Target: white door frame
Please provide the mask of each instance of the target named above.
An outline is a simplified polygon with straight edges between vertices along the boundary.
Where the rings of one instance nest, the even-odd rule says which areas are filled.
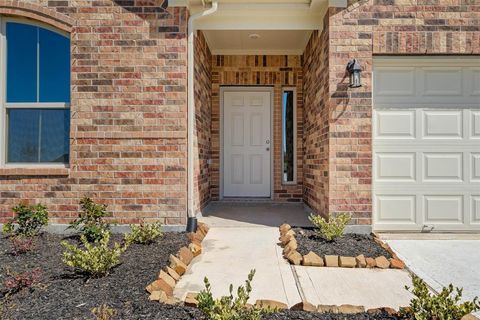
[[[274,200],[274,154],[275,150],[273,118],[274,112],[274,86],[220,86],[220,129],[219,133],[220,137],[220,166],[219,177],[220,189],[219,198],[224,199],[224,164],[224,92],[270,92],[270,142],[270,199]]]

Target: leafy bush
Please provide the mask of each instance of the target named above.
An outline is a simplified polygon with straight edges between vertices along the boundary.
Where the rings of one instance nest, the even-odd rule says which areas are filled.
[[[247,305],[252,289],[251,282],[255,274],[255,270],[251,270],[245,283],[245,286],[239,286],[237,290],[237,296],[233,298],[233,286],[231,283],[229,289],[230,294],[219,299],[214,299],[211,292],[211,286],[207,278],[204,279],[205,289],[200,292],[197,297],[198,303],[198,308],[206,315],[208,319],[215,320],[260,320],[263,314],[275,311],[273,310],[266,310],[258,308],[255,306],[249,306]]]
[[[112,308],[107,305],[104,304],[100,306],[93,308],[91,311],[96,320],[108,320],[113,319],[116,313],[115,309]]]
[[[461,299],[463,289],[458,288],[454,288],[451,283],[448,287],[444,287],[439,294],[431,294],[425,282],[420,278],[414,275],[412,276],[413,288],[411,291],[415,297],[411,300],[409,308],[403,309],[400,311],[406,316],[414,317],[417,320],[429,320],[433,319],[438,320],[458,320],[470,313],[480,310],[480,302],[476,296],[472,301],[469,301],[459,304],[458,303]],[[406,286],[406,289],[410,291],[410,287]]]
[[[48,213],[47,209],[44,205],[40,204],[33,205],[29,205],[22,203],[17,206],[11,209],[16,213],[14,219],[3,226],[3,232],[10,235],[14,234],[26,236],[28,237],[37,235],[40,231],[42,227],[48,224]],[[19,225],[15,230],[14,224]]]
[[[346,224],[351,220],[351,216],[345,213],[341,213],[334,217],[330,213],[328,221],[319,215],[310,214],[309,219],[316,228],[316,231],[318,235],[328,241],[333,241],[336,239],[343,237]]]
[[[82,234],[81,239],[84,249],[63,240],[61,244],[67,249],[63,253],[63,261],[66,265],[75,269],[79,272],[92,277],[100,277],[108,274],[111,269],[120,263],[120,257],[127,248],[127,245],[122,246],[116,242],[112,248],[109,247],[110,235],[109,231],[103,231],[101,234],[101,239],[93,243],[88,242],[86,236]]]
[[[110,230],[110,225],[104,221],[104,217],[107,216],[107,206],[100,204],[96,204],[91,198],[85,197],[81,199],[80,204],[82,210],[79,214],[78,218],[72,222],[71,222],[69,227],[78,230],[85,236],[87,240],[91,242],[100,240],[104,232]]]
[[[15,235],[10,238],[10,240],[12,247],[12,254],[16,256],[17,255],[24,254],[32,250],[35,244],[33,238],[20,235]]]
[[[29,288],[39,281],[41,274],[41,268],[37,268],[30,271],[25,272],[13,274],[9,272],[6,273],[10,276],[4,280],[4,287],[8,290],[7,294],[12,294],[20,291],[25,288]]]
[[[141,244],[150,244],[154,242],[157,237],[161,236],[162,232],[161,230],[162,226],[160,222],[150,224],[141,224],[137,226],[131,224],[131,232],[125,236],[125,241],[129,244],[133,242]]]

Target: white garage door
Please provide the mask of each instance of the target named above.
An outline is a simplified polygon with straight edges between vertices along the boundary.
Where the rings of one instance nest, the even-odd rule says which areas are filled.
[[[373,85],[374,97],[373,128],[373,186],[374,226],[375,230],[396,230],[471,231],[480,230],[480,57],[440,57],[419,58],[381,57],[374,59],[374,80]]]

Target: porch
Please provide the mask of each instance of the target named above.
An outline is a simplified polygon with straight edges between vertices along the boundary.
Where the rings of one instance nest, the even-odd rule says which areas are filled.
[[[329,211],[326,200],[328,179],[319,167],[325,154],[317,154],[319,146],[313,146],[322,129],[317,123],[320,104],[314,107],[314,102],[323,104],[317,98],[318,85],[324,85],[324,80],[313,73],[312,64],[318,63],[316,55],[324,11],[326,2],[322,6],[292,7],[298,15],[301,10],[304,16],[314,16],[318,18],[316,24],[301,24],[299,18],[290,18],[283,24],[272,26],[259,21],[248,25],[232,25],[232,21],[240,22],[241,17],[233,17],[227,24],[214,22],[223,16],[231,14],[229,7],[209,17],[201,17],[196,24],[194,47],[194,119],[192,155],[193,159],[193,212],[214,224],[223,225],[232,223],[242,225],[255,223],[268,226],[276,226],[287,221],[293,225],[310,225],[307,216],[310,212],[325,213]],[[289,11],[287,7],[276,5],[275,10]],[[264,5],[258,9],[265,13],[271,6]]]

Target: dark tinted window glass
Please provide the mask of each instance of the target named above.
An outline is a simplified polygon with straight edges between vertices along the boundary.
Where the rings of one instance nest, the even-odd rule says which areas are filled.
[[[24,162],[28,163],[33,162],[39,162],[39,138],[40,110],[34,109],[10,109],[8,112],[8,148],[7,152],[8,158],[8,162]]]
[[[68,163],[69,149],[69,137],[70,111],[67,109],[51,109],[42,111],[41,134],[42,138],[40,148],[40,162],[51,162]]]
[[[40,64],[39,68],[40,90],[39,94],[40,102],[70,102],[70,42],[68,38],[62,35],[45,29],[39,28],[39,60]]]
[[[283,97],[283,113],[282,118],[283,130],[283,144],[282,148],[283,156],[283,181],[288,182],[294,181],[294,141],[295,137],[294,128],[294,91],[285,91]]]
[[[68,109],[8,109],[8,162],[13,163],[36,163],[41,162],[64,163],[68,163],[69,145],[69,128],[70,118]]]
[[[7,48],[7,102],[37,102],[37,27],[29,25],[9,22],[6,26]]]

